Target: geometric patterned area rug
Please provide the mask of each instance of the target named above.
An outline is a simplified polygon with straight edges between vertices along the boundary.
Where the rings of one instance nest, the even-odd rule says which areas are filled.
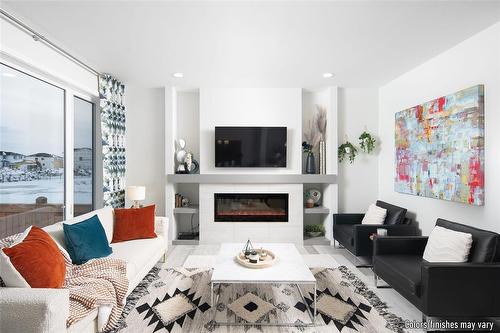
[[[358,278],[344,266],[333,268],[310,268],[317,280],[317,314],[315,327],[278,327],[258,325],[269,322],[310,323],[308,310],[313,311],[313,287],[301,286],[305,302],[296,287],[286,284],[222,285],[216,308],[216,322],[234,322],[246,324],[242,326],[219,326],[213,320],[213,311],[210,305],[210,279],[212,268],[170,268],[162,264],[154,267],[141,283],[128,297],[119,328],[113,331],[122,333],[133,332],[159,332],[178,333],[182,332],[227,333],[250,333],[254,332],[271,333],[299,332],[303,333],[358,332],[403,332],[403,319],[387,311],[387,306]]]

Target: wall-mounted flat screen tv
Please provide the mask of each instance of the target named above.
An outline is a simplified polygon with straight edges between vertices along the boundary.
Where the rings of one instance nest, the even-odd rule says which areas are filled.
[[[215,127],[215,167],[286,167],[287,135],[287,127]]]

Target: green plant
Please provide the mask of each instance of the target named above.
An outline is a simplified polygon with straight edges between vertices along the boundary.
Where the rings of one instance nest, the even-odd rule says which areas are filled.
[[[313,232],[320,232],[323,236],[325,232],[325,229],[323,225],[321,224],[312,224],[310,225],[306,225],[304,226],[304,230],[306,233]]]
[[[348,141],[346,141],[346,142],[339,146],[338,149],[338,156],[339,162],[342,162],[348,155],[350,163],[353,163],[357,154],[357,150],[354,146],[353,144]]]
[[[370,153],[374,150],[376,141],[374,137],[370,134],[368,132],[364,131],[360,136],[359,138],[360,142],[359,143],[362,150],[366,153]]]
[[[305,141],[302,142],[302,147],[303,153],[308,153],[312,152],[313,146],[312,144],[309,144]]]

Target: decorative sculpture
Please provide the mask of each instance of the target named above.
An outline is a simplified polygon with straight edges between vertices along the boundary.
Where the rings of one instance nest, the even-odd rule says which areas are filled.
[[[185,151],[185,147],[186,145],[185,140],[181,139],[180,138],[177,142],[178,148],[176,152],[176,160],[178,164],[176,171],[177,174],[185,174],[189,173],[188,169],[187,169],[185,164],[186,160],[186,156],[187,152]]]
[[[250,240],[251,239],[248,239],[242,251],[247,259],[248,257],[253,251],[254,253],[254,249],[252,244]]]

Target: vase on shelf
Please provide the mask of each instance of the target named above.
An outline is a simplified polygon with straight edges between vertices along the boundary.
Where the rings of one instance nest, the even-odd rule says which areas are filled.
[[[319,144],[319,165],[320,163],[319,170],[319,174],[326,174],[326,148],[325,141],[320,141]]]
[[[315,174],[316,172],[316,168],[315,157],[313,152],[309,152],[307,156],[306,163],[306,174]]]

